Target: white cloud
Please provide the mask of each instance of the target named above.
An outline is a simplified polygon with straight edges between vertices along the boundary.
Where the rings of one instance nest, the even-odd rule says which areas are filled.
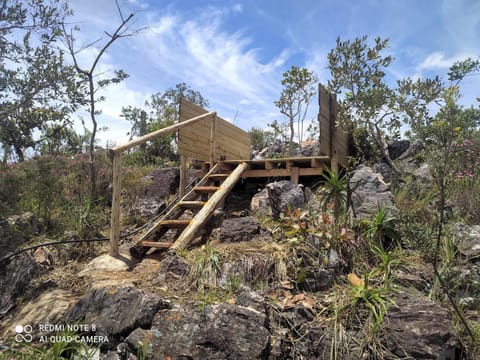
[[[233,11],[236,13],[242,13],[243,11],[243,5],[239,3],[238,3],[233,6]]]

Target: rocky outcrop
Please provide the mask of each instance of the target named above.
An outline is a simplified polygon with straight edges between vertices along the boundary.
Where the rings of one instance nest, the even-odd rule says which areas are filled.
[[[44,273],[45,269],[31,258],[24,254],[15,258],[0,271],[0,319],[12,309],[17,303],[16,299],[21,296],[26,300],[33,293],[34,289],[32,285],[37,277]]]
[[[264,359],[269,347],[270,333],[266,327],[267,319],[265,314],[249,307],[226,304],[207,305],[204,309],[189,309],[182,307],[175,307],[169,310],[161,311],[156,314],[150,331],[152,358],[160,360],[169,358],[174,359]]]
[[[354,193],[352,197],[353,207],[356,216],[361,219],[366,218],[370,218],[377,213],[379,205],[388,208],[394,213],[398,212],[398,210],[395,206],[393,196],[389,188],[380,174],[373,172],[371,168],[363,165],[360,165],[353,173],[350,179],[350,187]]]
[[[82,298],[66,313],[65,318],[66,323],[75,324],[95,324],[96,328],[95,334],[99,336],[108,337],[108,345],[112,346],[120,341],[136,328],[150,328],[154,315],[161,309],[168,309],[170,305],[159,297],[131,287],[124,287],[122,288],[106,288],[96,289],[89,292]]]
[[[220,229],[220,233],[219,238],[220,242],[227,243],[233,242],[248,241],[253,240],[254,237],[260,233],[260,225],[256,219],[250,216],[245,217],[233,218],[224,220]]]
[[[278,218],[281,213],[286,213],[298,208],[302,208],[307,204],[311,197],[311,190],[304,189],[303,185],[299,185],[287,180],[283,180],[272,183],[266,185],[267,190],[273,217]]]
[[[404,294],[403,293],[394,300],[395,305],[390,307],[386,317],[383,322],[383,333],[382,342],[390,352],[401,358],[426,359],[456,359],[455,354],[456,350],[460,350],[460,343],[451,322],[451,317],[448,311],[440,306],[434,303],[427,298],[419,295]]]

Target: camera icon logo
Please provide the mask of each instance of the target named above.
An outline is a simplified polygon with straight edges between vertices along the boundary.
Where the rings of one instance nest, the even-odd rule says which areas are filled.
[[[30,325],[21,326],[23,325],[17,325],[15,328],[16,335],[15,336],[15,340],[18,342],[25,342],[29,343],[32,342],[33,338],[32,333],[34,328]]]

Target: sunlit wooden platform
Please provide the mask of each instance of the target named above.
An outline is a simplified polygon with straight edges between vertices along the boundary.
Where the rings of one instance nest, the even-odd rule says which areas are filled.
[[[277,158],[242,160],[225,160],[218,163],[219,167],[223,170],[230,171],[238,165],[242,163],[247,163],[247,169],[242,173],[242,178],[258,178],[281,177],[289,177],[292,182],[298,183],[301,176],[319,176],[325,167],[331,168],[331,158],[328,156],[312,156],[308,157],[299,157]],[[208,163],[205,163],[202,168],[202,174],[208,171]]]

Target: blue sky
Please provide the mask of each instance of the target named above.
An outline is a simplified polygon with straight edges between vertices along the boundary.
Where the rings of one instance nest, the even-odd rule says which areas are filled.
[[[109,130],[98,135],[102,142],[109,141],[119,144],[126,141],[129,123],[119,117],[122,105],[142,106],[149,95],[185,82],[209,100],[211,110],[216,110],[220,116],[247,130],[253,126],[262,127],[275,119],[283,120],[273,103],[280,94],[282,73],[293,65],[306,67],[315,72],[324,85],[330,77],[327,67],[327,53],[334,47],[337,36],[344,40],[367,35],[372,39],[377,36],[390,39],[389,53],[396,58],[387,75],[392,83],[404,77],[425,77],[439,75],[446,81],[446,73],[453,62],[468,57],[478,58],[480,54],[480,0],[374,0],[356,1],[344,0],[330,1],[316,0],[212,1],[186,0],[166,1],[144,0],[118,0],[124,14],[135,13],[134,29],[145,28],[134,36],[120,39],[110,49],[102,61],[100,71],[107,73],[115,69],[123,69],[131,76],[121,84],[110,87],[105,94],[108,100],[100,105],[104,112],[99,118],[101,126],[107,126]],[[111,32],[117,27],[120,21],[114,0],[83,0],[70,2],[75,14],[72,20],[79,25],[78,44],[91,42],[101,36],[104,31]],[[463,103],[472,105],[480,94],[480,75],[466,78],[462,85]],[[90,48],[80,54],[80,62],[88,67],[97,50]],[[313,115],[318,109],[315,99],[311,105]]]

